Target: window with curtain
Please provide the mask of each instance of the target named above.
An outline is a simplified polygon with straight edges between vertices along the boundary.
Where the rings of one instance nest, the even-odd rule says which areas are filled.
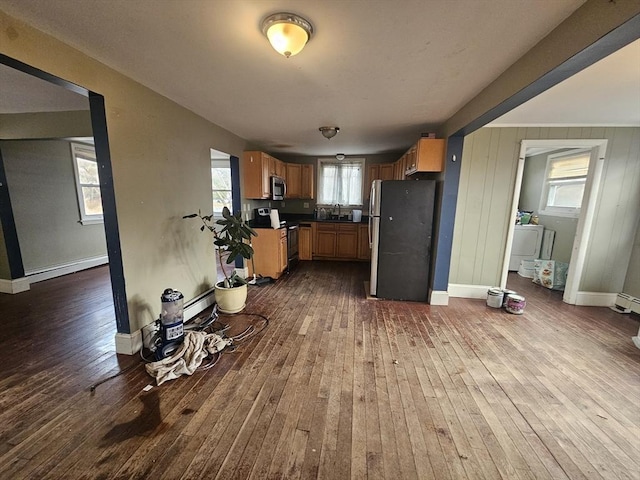
[[[540,203],[540,213],[555,216],[578,217],[580,212],[589,166],[591,150],[580,149],[548,156],[546,172]]]
[[[318,162],[318,204],[328,206],[339,204],[342,206],[362,206],[363,200],[363,189],[364,171],[365,159],[351,159],[339,161],[334,158],[320,159]]]
[[[80,215],[80,223],[84,224],[103,223],[103,215],[98,168],[94,146],[90,145],[71,143],[71,147]]]

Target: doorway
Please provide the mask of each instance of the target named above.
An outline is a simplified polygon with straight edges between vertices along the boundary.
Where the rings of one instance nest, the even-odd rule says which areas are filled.
[[[551,152],[562,152],[580,150],[589,152],[589,163],[580,207],[571,248],[566,283],[564,288],[563,301],[569,304],[576,304],[586,255],[589,247],[589,241],[602,174],[607,144],[607,139],[591,139],[579,140],[522,140],[520,149],[510,218],[516,219],[520,205],[526,159],[538,154],[551,154]],[[501,287],[505,288],[507,284],[512,248],[516,226],[516,221],[512,220],[509,225],[501,279]],[[542,187],[543,195],[549,196],[549,190]]]
[[[68,142],[79,141],[78,137],[93,137],[94,158],[99,172],[99,185],[89,185],[89,189],[99,189],[103,211],[103,225],[91,225],[100,228],[106,246],[102,262],[108,261],[114,311],[118,333],[130,333],[128,310],[125,291],[121,252],[115,205],[115,199],[104,104],[104,98],[100,95],[4,55],[0,54],[0,68],[9,76],[18,77],[20,81],[2,82],[3,94],[3,112],[6,106],[12,103],[14,110],[6,113],[21,113],[14,108],[24,109],[30,117],[30,121],[22,123],[42,129],[44,125],[49,125],[52,130],[49,134],[34,134],[30,140],[55,139]],[[9,195],[10,186],[2,191],[7,193],[1,199],[2,225],[5,241],[9,246],[8,237],[16,240],[11,243],[12,249],[7,248],[8,263],[22,263],[21,247]],[[69,118],[81,117],[86,128],[76,135],[70,131],[60,132],[61,125],[76,125],[71,121],[57,123],[55,118],[47,118],[65,114]],[[2,132],[2,139],[12,138],[17,139],[21,136],[9,129]],[[51,230],[43,223],[38,231],[47,232]],[[44,114],[37,121],[32,118],[35,114]],[[10,272],[12,281],[16,278],[13,267]],[[76,195],[77,186],[73,186],[72,196]],[[79,108],[77,98],[81,99],[83,108]],[[33,195],[37,194],[39,190],[33,189]],[[70,159],[68,167],[73,164]],[[21,276],[25,274],[22,267]]]

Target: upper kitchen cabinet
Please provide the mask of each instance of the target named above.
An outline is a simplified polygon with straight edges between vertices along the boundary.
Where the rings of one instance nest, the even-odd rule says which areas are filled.
[[[286,179],[287,185],[286,198],[293,198],[310,199],[314,198],[314,172],[313,165],[309,164],[302,164],[286,163]]]
[[[271,157],[266,153],[258,151],[244,151],[242,161],[242,193],[245,198],[252,199],[268,199],[270,195]]]
[[[393,180],[394,178],[394,164],[392,163],[387,163],[385,164],[380,164],[379,167],[379,179],[382,180]]]
[[[418,142],[409,149],[406,154],[406,175],[410,175],[419,172],[441,172],[444,168],[445,139],[421,138]]]
[[[301,165],[299,164],[286,163],[286,191],[285,198],[301,198]]]
[[[315,184],[314,165],[306,164],[301,166],[301,198],[308,199],[315,199]]]

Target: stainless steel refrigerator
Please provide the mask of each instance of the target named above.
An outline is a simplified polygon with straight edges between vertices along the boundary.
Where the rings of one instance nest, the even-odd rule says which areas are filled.
[[[369,236],[372,252],[370,286],[370,294],[385,299],[420,301],[428,301],[428,296],[431,260],[433,219],[436,183],[430,180],[392,180],[386,181],[376,180],[372,183],[369,212]]]

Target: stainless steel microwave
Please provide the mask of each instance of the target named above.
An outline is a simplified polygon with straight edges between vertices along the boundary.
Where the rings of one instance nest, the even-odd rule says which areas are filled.
[[[271,176],[271,200],[284,200],[286,193],[286,184],[284,179],[280,177],[276,176]]]

